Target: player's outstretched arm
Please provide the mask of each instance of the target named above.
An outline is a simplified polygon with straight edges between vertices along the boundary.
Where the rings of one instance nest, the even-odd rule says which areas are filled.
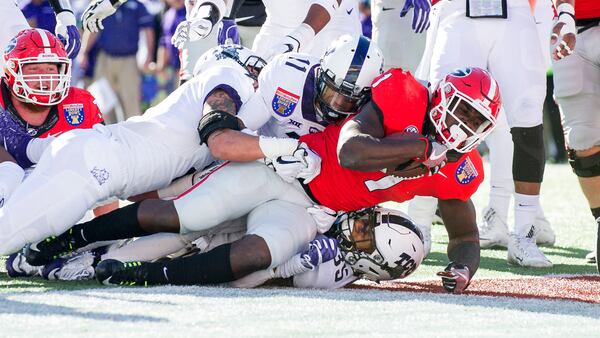
[[[459,293],[466,289],[479,266],[480,260],[480,256],[479,237],[476,222],[475,209],[471,200],[463,201],[456,199],[451,200],[439,200],[439,206],[449,238],[447,252],[450,263],[444,271],[437,274],[442,277],[442,282],[445,289],[450,292]]]
[[[341,130],[337,148],[338,160],[342,167],[362,171],[375,171],[397,166],[413,159],[422,157],[427,147],[427,142],[425,138],[403,139],[395,139],[385,138],[382,117],[377,106],[374,102],[369,102],[364,106],[359,114],[345,124]]]

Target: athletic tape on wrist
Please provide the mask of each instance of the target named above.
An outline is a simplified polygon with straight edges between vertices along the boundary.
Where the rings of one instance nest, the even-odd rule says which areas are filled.
[[[298,140],[290,138],[277,138],[261,136],[259,138],[259,146],[264,156],[268,158],[276,158],[280,156],[293,155],[297,149],[299,145]]]

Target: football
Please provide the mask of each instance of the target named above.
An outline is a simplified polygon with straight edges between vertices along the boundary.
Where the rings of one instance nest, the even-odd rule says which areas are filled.
[[[422,177],[428,174],[428,168],[416,161],[411,160],[406,162],[401,163],[394,167],[386,168],[385,173],[389,175],[400,177],[406,179],[414,179]],[[401,133],[396,133],[386,136],[385,139],[406,140],[416,140],[420,139],[424,137],[423,135],[417,133],[407,132],[399,132]]]

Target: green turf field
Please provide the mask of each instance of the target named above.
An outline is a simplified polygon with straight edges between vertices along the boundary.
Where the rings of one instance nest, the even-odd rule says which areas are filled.
[[[38,334],[48,336],[157,336],[341,336],[454,336],[551,336],[596,337],[600,335],[600,305],[538,299],[516,299],[505,297],[462,296],[368,290],[346,290],[328,291],[280,289],[239,290],[226,288],[202,287],[115,288],[100,287],[96,282],[51,282],[40,279],[8,279],[2,265],[0,276],[0,325],[3,336],[10,337]],[[557,234],[556,246],[542,249],[554,264],[554,268],[544,269],[517,268],[507,265],[505,250],[484,250],[477,277],[518,277],[530,275],[595,274],[595,267],[585,262],[584,257],[595,244],[596,229],[585,200],[569,166],[548,164],[542,191],[542,205]],[[445,249],[447,239],[443,226],[434,226],[432,253],[408,280],[435,279],[435,273],[447,264]],[[488,184],[486,180],[474,198],[478,212],[486,204]]]

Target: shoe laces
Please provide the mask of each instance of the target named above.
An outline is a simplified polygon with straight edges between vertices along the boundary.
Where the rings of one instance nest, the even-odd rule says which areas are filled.
[[[535,237],[521,237],[514,235],[516,239],[516,248],[521,255],[522,256],[546,258],[542,251],[538,247],[535,242]]]

